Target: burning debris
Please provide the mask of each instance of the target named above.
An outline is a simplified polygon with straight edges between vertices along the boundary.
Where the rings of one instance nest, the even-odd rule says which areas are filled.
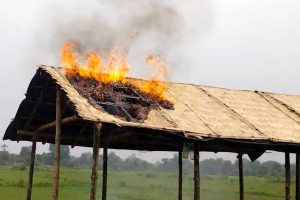
[[[126,78],[126,75],[130,69],[126,61],[126,55],[119,55],[114,49],[110,54],[108,59],[105,63],[101,56],[94,52],[88,53],[86,66],[80,65],[77,59],[78,57],[72,49],[72,43],[66,43],[61,52],[61,60],[65,70],[66,76],[69,81],[80,94],[89,100],[92,105],[109,113],[118,116],[127,120],[127,121],[142,122],[146,119],[151,109],[158,109],[162,108],[167,109],[173,109],[173,104],[168,100],[164,98],[164,93],[167,85],[163,81],[167,73],[167,67],[158,57],[152,56],[148,56],[147,59],[148,64],[153,67],[150,79],[143,81]]]
[[[173,109],[173,104],[166,100],[156,98],[140,90],[130,83],[112,82],[104,83],[106,82],[100,82],[92,78],[83,77],[78,74],[67,77],[70,82],[77,90],[81,95],[88,99],[90,103],[94,106],[104,110],[109,113],[118,116],[127,120],[128,121],[136,121],[141,122],[145,120],[151,109],[160,109],[160,107],[167,109]]]

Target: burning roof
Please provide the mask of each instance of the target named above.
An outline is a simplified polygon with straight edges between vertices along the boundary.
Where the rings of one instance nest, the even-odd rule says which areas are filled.
[[[130,69],[127,59],[126,53],[119,53],[115,48],[111,51],[107,59],[104,59],[101,55],[96,52],[89,52],[86,56],[86,64],[81,64],[79,60],[81,56],[79,54],[75,49],[77,43],[70,41],[65,43],[60,53],[60,60],[65,72],[66,76],[69,81],[77,90],[81,95],[88,99],[89,103],[96,107],[116,116],[126,119],[128,121],[142,122],[146,119],[151,109],[160,109],[160,107],[167,109],[173,109],[173,104],[164,97],[166,86],[164,81],[167,75],[167,65],[158,57],[150,55],[146,57],[147,62],[152,68],[150,79],[142,81],[140,80],[127,78],[126,76]]]
[[[4,139],[8,139],[17,140],[17,131],[23,128],[32,107],[33,98],[36,103],[41,84],[49,94],[50,87],[48,82],[56,84],[63,90],[68,101],[72,104],[73,108],[69,111],[69,114],[75,113],[80,119],[91,122],[100,122],[126,128],[131,131],[138,129],[148,130],[152,133],[177,133],[189,137],[201,139],[206,138],[227,138],[252,141],[268,141],[277,142],[300,143],[300,97],[296,96],[259,92],[233,90],[188,84],[170,83],[166,83],[165,99],[169,100],[173,105],[173,109],[165,108],[161,106],[157,109],[151,109],[145,119],[140,121],[136,120],[126,120],[108,112],[103,109],[103,105],[99,104],[95,105],[72,84],[72,80],[67,78],[63,69],[46,66],[40,66],[32,82],[29,87],[26,98],[22,103],[15,118],[5,133]],[[50,122],[55,119],[55,109],[50,111],[42,110],[39,116],[48,117]],[[55,93],[43,96],[44,105],[51,105],[51,103],[46,103],[47,99],[51,98],[55,101]],[[41,125],[41,119],[36,119],[29,130],[33,130]],[[72,130],[74,134],[79,131],[75,126]],[[44,78],[50,76],[49,81]],[[156,144],[166,146],[166,144]]]
[[[162,108],[167,109],[173,109],[173,105],[170,101],[163,99],[157,97],[143,91],[129,82],[121,82],[117,81],[111,82],[101,82],[91,77],[83,77],[76,73],[72,73],[72,75],[67,77],[69,81],[72,85],[79,93],[79,94],[88,99],[89,103],[98,109],[103,110],[113,115],[118,116],[127,120],[128,121],[139,122],[143,122],[147,117],[151,109],[158,109]]]

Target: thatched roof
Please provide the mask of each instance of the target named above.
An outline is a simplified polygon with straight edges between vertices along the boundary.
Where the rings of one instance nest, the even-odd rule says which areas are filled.
[[[79,117],[82,121],[91,122],[100,122],[111,125],[110,130],[115,133],[118,128],[127,128],[127,130],[142,130],[146,133],[148,131],[157,134],[172,134],[180,136],[182,138],[191,138],[200,140],[209,138],[230,139],[244,141],[260,141],[271,143],[285,143],[300,144],[300,96],[295,96],[253,91],[245,91],[178,83],[168,83],[168,88],[166,93],[167,99],[171,100],[174,104],[174,110],[160,109],[151,111],[144,123],[130,122],[109,114],[101,109],[93,107],[85,98],[81,96],[65,77],[61,69],[47,66],[40,66],[30,85],[25,99],[22,103],[15,118],[5,133],[4,139],[19,140],[31,140],[27,137],[23,137],[17,138],[17,130],[23,129],[34,104],[29,102],[36,102],[40,93],[39,86],[43,85],[43,90],[47,90],[47,95],[42,98],[49,103],[55,99],[55,95],[54,91],[50,92],[50,87],[54,88],[54,84],[58,84],[65,93],[66,99],[70,104],[68,112],[71,113],[75,111],[75,115]],[[38,116],[35,116],[31,125],[25,128],[29,130],[33,130],[43,123],[38,120]],[[40,116],[44,116],[48,112],[51,117],[44,119],[54,121],[53,107],[51,111],[48,108],[40,111]],[[89,144],[81,144],[85,146],[89,146]],[[78,133],[78,128],[74,128]]]

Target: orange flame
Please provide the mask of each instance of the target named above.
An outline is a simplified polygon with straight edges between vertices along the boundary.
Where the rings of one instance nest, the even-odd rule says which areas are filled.
[[[97,81],[106,83],[113,82],[129,83],[134,85],[144,92],[149,94],[155,97],[164,99],[164,93],[166,89],[165,79],[166,79],[168,72],[168,68],[166,64],[158,57],[150,55],[146,57],[147,64],[152,68],[149,79],[145,81],[135,81],[126,77],[130,71],[130,67],[127,61],[127,53],[119,53],[116,49],[112,49],[109,54],[107,59],[103,59],[97,52],[88,52],[86,59],[86,64],[84,65],[80,64],[79,60],[79,56],[74,50],[75,42],[66,42],[60,52],[60,57],[61,63],[64,69],[67,76],[73,76],[77,74],[83,77],[87,77],[96,79]]]

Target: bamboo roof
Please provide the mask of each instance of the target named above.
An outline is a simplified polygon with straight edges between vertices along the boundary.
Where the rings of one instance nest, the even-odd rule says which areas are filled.
[[[174,83],[167,83],[167,88],[166,97],[174,103],[174,110],[163,109],[151,110],[147,119],[143,122],[129,122],[108,113],[91,105],[88,100],[81,96],[73,86],[68,81],[60,68],[45,66],[40,66],[37,72],[36,76],[49,76],[52,83],[59,85],[72,105],[74,109],[76,116],[85,121],[92,122],[99,122],[113,125],[117,127],[126,127],[132,129],[138,129],[148,130],[157,133],[168,133],[181,135],[185,138],[192,138],[201,140],[205,138],[216,138],[233,139],[249,141],[261,141],[287,143],[300,144],[300,96],[277,94],[265,92],[227,89],[190,84]],[[24,126],[24,122],[20,122],[21,116],[26,119],[22,113],[33,108],[24,108],[25,104],[30,107],[28,103],[28,92],[26,98],[22,103],[16,116],[7,130],[3,139],[8,139],[17,140],[17,130]],[[32,81],[29,87],[29,92],[36,85],[38,81]]]

